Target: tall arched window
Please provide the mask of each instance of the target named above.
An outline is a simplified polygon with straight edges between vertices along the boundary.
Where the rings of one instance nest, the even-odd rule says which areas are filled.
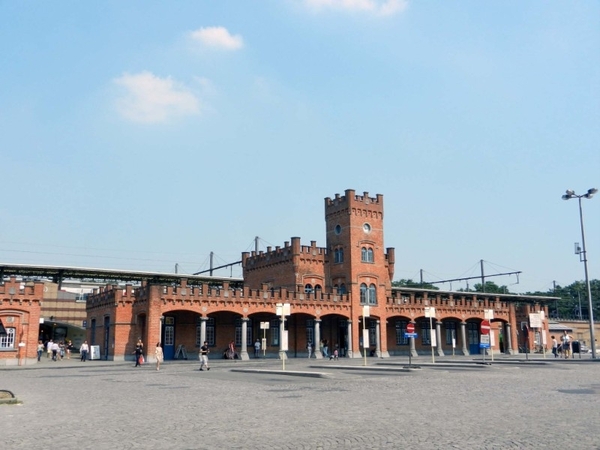
[[[364,283],[363,282],[360,286],[360,303],[363,304],[367,304],[368,302],[368,292],[367,285]]]
[[[13,327],[6,327],[6,334],[1,336],[0,337],[0,348],[5,349],[11,349],[15,348],[15,341],[16,329]]]
[[[371,305],[375,305],[377,304],[376,287],[374,284],[370,284],[369,289],[369,296],[368,294],[369,300],[369,304]]]
[[[319,295],[322,291],[322,289],[321,285],[317,284],[314,286],[314,290],[315,296]]]
[[[372,248],[365,247],[361,247],[361,261],[364,262],[374,262],[374,253]]]

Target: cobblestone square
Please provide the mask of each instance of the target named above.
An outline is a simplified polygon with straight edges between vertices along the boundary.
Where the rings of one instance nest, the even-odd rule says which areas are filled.
[[[158,373],[151,363],[135,369],[131,363],[61,361],[45,361],[34,367],[0,369],[0,388],[12,391],[23,403],[17,406],[1,405],[0,433],[3,449],[83,448],[114,449],[232,449],[332,449],[337,448],[498,449],[547,448],[600,449],[600,396],[599,365],[594,361],[535,360],[530,364],[499,361],[488,367],[471,364],[472,359],[445,357],[434,366],[424,364],[422,369],[409,372],[344,370],[344,366],[362,366],[362,360],[342,360],[338,362],[292,359],[286,361],[286,369],[292,371],[328,372],[328,379],[265,373],[246,373],[229,370],[235,368],[282,369],[278,360],[254,360],[249,362],[211,361],[211,371],[200,372],[196,361],[166,362]],[[368,359],[369,368],[395,367],[379,365],[382,360]],[[392,358],[384,362],[401,364],[405,360]],[[464,362],[464,366],[444,364],[458,360]],[[421,356],[415,363],[428,361]],[[329,363],[331,370],[322,369]]]

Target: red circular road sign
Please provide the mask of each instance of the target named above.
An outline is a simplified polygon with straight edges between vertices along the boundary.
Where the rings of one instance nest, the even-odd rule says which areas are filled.
[[[415,328],[414,324],[410,323],[408,323],[406,327],[406,332],[409,333],[413,333],[415,332]]]
[[[489,334],[491,326],[490,327],[490,322],[487,320],[483,320],[481,323],[480,328],[481,334],[485,335]]]

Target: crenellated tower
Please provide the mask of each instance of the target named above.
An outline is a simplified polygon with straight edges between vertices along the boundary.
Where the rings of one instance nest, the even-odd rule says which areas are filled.
[[[371,198],[367,192],[357,196],[354,190],[348,189],[343,197],[336,193],[335,198],[325,198],[326,244],[328,255],[326,263],[326,274],[327,284],[333,289],[351,294],[352,305],[369,304],[375,307],[385,305],[386,297],[390,291],[394,268],[394,248],[384,249],[383,216],[383,195],[378,194]]]

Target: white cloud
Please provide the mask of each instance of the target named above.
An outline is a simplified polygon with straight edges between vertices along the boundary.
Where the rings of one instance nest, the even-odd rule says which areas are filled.
[[[206,27],[190,32],[190,37],[195,41],[197,41],[207,47],[218,49],[231,50],[237,50],[242,48],[244,44],[242,37],[239,35],[231,35],[227,29],[223,27]]]
[[[149,72],[144,72],[137,74],[124,73],[121,77],[113,79],[114,83],[124,88],[124,95],[116,100],[116,106],[119,113],[125,118],[134,122],[147,123],[155,123],[164,122],[172,117],[196,114],[199,112],[199,101],[193,93],[186,87],[174,81],[169,77],[165,78],[160,78]]]
[[[367,12],[382,16],[390,16],[403,11],[408,7],[408,0],[304,0],[304,3],[310,8],[316,11],[326,9],[330,9],[360,12]]]

